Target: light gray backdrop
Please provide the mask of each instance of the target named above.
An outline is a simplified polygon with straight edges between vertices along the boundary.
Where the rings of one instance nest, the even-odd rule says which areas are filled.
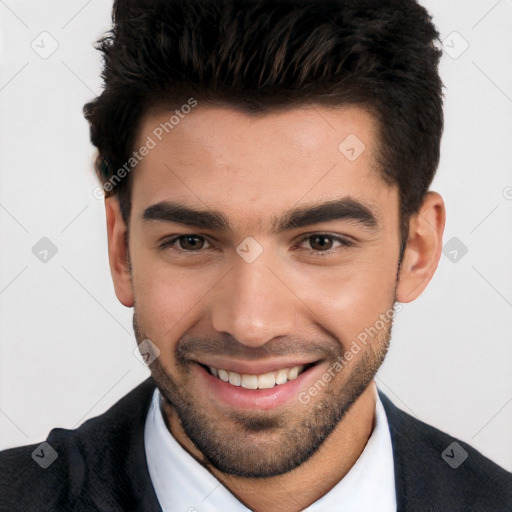
[[[92,170],[93,149],[89,142],[87,125],[81,113],[82,105],[100,92],[100,58],[92,43],[109,27],[111,2],[106,0],[0,0],[0,8],[0,234],[0,448],[43,441],[52,427],[74,428],[87,419],[102,413],[150,374],[133,352],[135,345],[131,324],[131,311],[117,302],[109,273],[103,203],[92,195],[96,182]],[[417,417],[470,443],[492,459],[512,471],[512,135],[511,0],[428,0],[423,3],[432,12],[445,44],[441,72],[446,88],[446,122],[441,165],[432,188],[444,196],[447,208],[446,247],[437,272],[423,295],[396,317],[391,350],[376,382],[395,403]]]

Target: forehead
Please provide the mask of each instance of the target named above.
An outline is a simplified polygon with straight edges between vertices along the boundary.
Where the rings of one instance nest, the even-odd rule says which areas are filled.
[[[199,104],[190,113],[177,116],[174,110],[161,110],[149,113],[142,121],[136,149],[148,144],[151,148],[132,173],[132,211],[140,212],[152,204],[172,200],[203,208],[214,208],[238,217],[244,222],[262,227],[267,217],[280,213],[297,204],[331,200],[346,196],[361,200],[378,210],[397,199],[395,187],[389,187],[381,177],[377,166],[378,130],[374,118],[362,108],[312,106],[254,114],[245,113],[233,108],[205,106]]]

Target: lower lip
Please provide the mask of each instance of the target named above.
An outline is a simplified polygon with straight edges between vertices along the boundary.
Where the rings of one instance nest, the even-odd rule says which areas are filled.
[[[253,390],[244,388],[240,386],[234,386],[210,374],[203,366],[196,364],[199,370],[200,377],[204,382],[206,390],[205,394],[209,396],[213,395],[213,399],[221,402],[235,408],[248,409],[268,410],[294,401],[298,401],[298,395],[301,389],[306,389],[314,382],[320,378],[323,372],[321,365],[317,363],[293,380],[280,385],[276,385],[272,388],[266,389],[257,389]]]

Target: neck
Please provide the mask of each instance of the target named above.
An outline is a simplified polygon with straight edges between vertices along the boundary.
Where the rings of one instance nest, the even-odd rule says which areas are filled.
[[[247,507],[256,512],[270,510],[277,512],[297,512],[303,510],[328,492],[346,476],[363,451],[374,428],[376,399],[375,383],[372,381],[316,452],[302,465],[282,475],[268,478],[244,478],[226,474],[211,466],[185,433],[173,407],[166,402],[164,406],[164,416],[168,428],[177,441],[199,462],[204,466]]]

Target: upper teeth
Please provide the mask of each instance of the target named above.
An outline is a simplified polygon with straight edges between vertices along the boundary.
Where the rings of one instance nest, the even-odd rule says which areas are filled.
[[[231,370],[219,369],[209,366],[211,373],[225,382],[228,382],[235,386],[240,386],[247,389],[267,389],[285,383],[289,380],[293,380],[297,378],[300,372],[304,369],[304,365],[298,365],[293,367],[281,369],[277,371],[257,375],[251,374],[240,374]]]

